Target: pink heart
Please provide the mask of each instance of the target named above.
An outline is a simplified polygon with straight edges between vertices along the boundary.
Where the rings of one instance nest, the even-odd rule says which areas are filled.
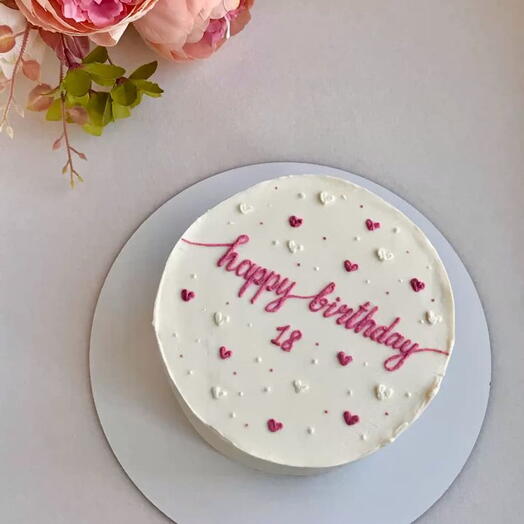
[[[359,422],[359,420],[360,420],[358,415],[353,415],[348,411],[343,412],[343,417],[347,425],[351,426]]]
[[[416,278],[412,278],[410,281],[410,284],[412,288],[415,292],[418,292],[424,289],[425,287],[425,283],[421,281]]]
[[[301,226],[303,222],[303,219],[295,216],[294,215],[289,217],[289,222],[290,226],[295,228]]]
[[[340,365],[345,366],[352,362],[353,358],[351,355],[347,355],[345,352],[341,351],[340,350],[337,354],[338,362],[339,360]]]
[[[356,263],[352,263],[351,261],[347,260],[345,260],[344,263],[344,267],[347,272],[350,272],[355,271],[359,269],[359,265]]]
[[[279,422],[274,419],[269,419],[267,422],[267,426],[269,430],[269,431],[274,432],[281,430],[283,427],[283,423],[281,422]]]
[[[195,293],[186,289],[182,289],[181,293],[181,297],[183,301],[189,301],[195,297]]]
[[[227,349],[225,346],[221,346],[219,349],[219,355],[221,359],[227,359],[231,357],[232,355],[232,351]]]
[[[380,222],[375,222],[372,220],[368,218],[365,222],[366,226],[368,230],[372,231],[376,229],[380,228],[381,225]]]

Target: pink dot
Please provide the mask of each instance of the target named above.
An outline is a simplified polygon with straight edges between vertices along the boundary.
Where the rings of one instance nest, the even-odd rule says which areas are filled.
[[[262,222],[259,222],[259,225],[264,225],[264,222],[260,221]]]
[[[233,375],[237,375],[237,371],[233,371]]]
[[[269,372],[274,372],[274,369],[273,368],[269,368]]]
[[[363,208],[364,206],[362,204],[358,207]]]
[[[435,302],[435,299],[433,298],[432,297],[431,302]]]
[[[274,189],[277,190],[278,190],[278,186],[275,186]]]
[[[180,353],[179,358],[183,358],[183,354],[181,354]]]
[[[391,293],[388,291],[385,292],[387,296],[388,295]]]
[[[406,250],[406,254],[409,254],[411,252],[408,250]]]
[[[327,240],[327,237],[325,236],[322,237],[323,240]]]
[[[228,301],[224,304],[229,305],[230,305],[230,302]]]
[[[248,428],[246,427],[249,427],[249,425],[250,424],[246,423],[245,422],[244,427]]]
[[[330,412],[328,410],[324,410],[324,414],[328,414]]]
[[[299,263],[298,261],[296,264],[297,267],[300,267],[301,265],[300,261]]]
[[[387,412],[383,413],[387,416],[389,416],[389,412]]]
[[[319,346],[319,342],[315,342],[315,346]]]

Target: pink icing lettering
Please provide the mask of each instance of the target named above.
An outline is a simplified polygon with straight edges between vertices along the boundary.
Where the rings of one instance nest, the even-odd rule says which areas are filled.
[[[389,325],[379,325],[373,317],[379,310],[378,306],[373,306],[368,302],[359,305],[357,310],[341,302],[340,296],[330,301],[329,296],[336,290],[336,283],[330,282],[314,295],[297,295],[292,293],[297,283],[269,269],[263,267],[248,259],[239,260],[238,248],[250,241],[249,235],[240,235],[232,243],[209,243],[193,242],[183,238],[182,241],[190,245],[206,247],[225,247],[226,249],[218,259],[216,265],[245,280],[237,293],[240,298],[252,287],[256,290],[249,300],[252,304],[267,292],[274,298],[265,305],[264,310],[270,314],[279,311],[287,301],[293,299],[308,300],[308,310],[314,313],[321,312],[324,318],[336,317],[336,324],[363,336],[380,345],[386,346],[397,352],[384,361],[384,368],[388,371],[394,371],[400,368],[411,355],[423,352],[431,352],[448,356],[448,352],[431,348],[421,348],[417,342],[413,342],[398,331],[391,333],[401,320],[398,316]],[[284,351],[289,351],[295,341],[301,339],[302,333],[295,329],[287,341],[282,342],[281,347]],[[410,284],[415,292],[425,288],[425,284],[417,279],[411,279]],[[196,295],[191,291],[182,289],[181,296],[184,301],[191,300]],[[370,230],[380,227],[380,223],[369,220],[372,226]],[[349,414],[350,417],[359,417]]]

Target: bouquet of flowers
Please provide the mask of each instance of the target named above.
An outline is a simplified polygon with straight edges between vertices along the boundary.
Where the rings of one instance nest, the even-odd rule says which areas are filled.
[[[148,46],[162,56],[173,61],[184,61],[207,58],[249,22],[253,0],[0,0],[0,93],[4,92],[5,99],[0,102],[0,131],[13,139],[14,131],[9,120],[12,109],[22,117],[25,109],[15,101],[17,76],[23,75],[35,84],[28,94],[25,106],[30,111],[45,112],[45,119],[61,123],[61,134],[53,143],[52,150],[65,149],[66,161],[62,173],[68,174],[71,186],[83,179],[73,165],[76,157],[85,160],[86,156],[71,145],[68,130],[68,125],[79,125],[88,133],[99,137],[107,125],[130,116],[133,109],[141,103],[143,96],[160,97],[163,91],[151,78],[157,69],[156,61],[139,66],[129,74],[111,60],[107,49],[116,45],[129,24],[133,25]],[[41,82],[41,70],[44,53],[51,49],[59,63],[59,77],[54,86]]]

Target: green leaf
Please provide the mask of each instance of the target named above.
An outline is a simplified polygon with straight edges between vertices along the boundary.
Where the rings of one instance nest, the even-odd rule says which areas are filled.
[[[89,117],[89,123],[98,126],[102,127],[106,124],[103,123],[104,118],[104,114],[107,102],[109,98],[109,94],[104,92],[94,92],[90,94],[90,98],[89,102],[86,107]]]
[[[145,80],[131,80],[135,85],[139,91],[151,97],[160,97],[164,91],[155,83]]]
[[[131,115],[131,111],[129,107],[127,106],[121,105],[113,101],[112,106],[112,110],[114,119],[120,119],[127,118]]]
[[[89,90],[91,86],[91,79],[88,73],[82,70],[77,68],[69,71],[66,75],[63,82],[64,87],[67,92],[74,96],[84,96]]]
[[[116,79],[109,79],[100,77],[95,75],[91,75],[93,82],[101,86],[109,87],[113,87],[115,83]]]
[[[72,107],[77,106],[79,105],[84,107],[88,104],[90,97],[89,98],[89,93],[87,93],[83,96],[80,97],[76,96],[72,96],[68,92],[66,96],[67,106]]]
[[[125,69],[121,67],[109,64],[95,63],[89,63],[82,66],[82,70],[88,73],[96,82],[95,77],[101,79],[109,81],[110,80],[115,80],[125,74]]]
[[[108,96],[105,104],[104,111],[102,117],[102,125],[105,126],[111,122],[114,121],[112,110],[112,102],[110,97]]]
[[[106,47],[98,46],[93,49],[83,60],[83,64],[94,63],[94,62],[103,63],[108,60],[108,53]]]
[[[111,96],[114,101],[121,105],[125,106],[129,106],[135,102],[137,98],[137,88],[131,81],[127,80],[121,84],[115,87],[111,91]]]
[[[61,107],[62,102],[60,98],[55,100],[49,108],[46,114],[46,120],[51,121],[58,121],[62,120],[62,105]]]
[[[97,136],[101,136],[103,132],[103,127],[94,124],[88,123],[82,126],[83,130],[92,135]]]
[[[141,79],[145,80],[152,76],[155,72],[159,63],[155,60],[154,62],[148,63],[143,65],[138,68],[131,74],[129,78],[137,80]]]
[[[143,95],[142,92],[138,91],[137,97],[134,103],[130,105],[130,108],[133,108],[137,106],[141,103]]]

